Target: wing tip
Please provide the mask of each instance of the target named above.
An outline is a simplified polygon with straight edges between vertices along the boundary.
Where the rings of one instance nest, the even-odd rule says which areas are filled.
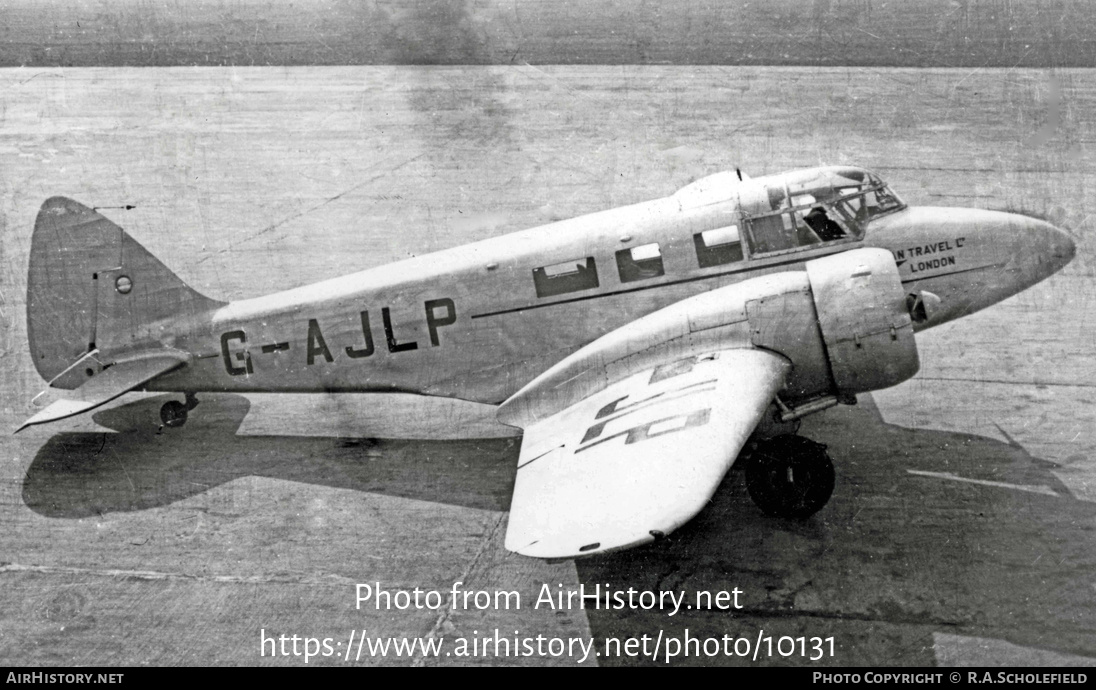
[[[554,543],[550,542],[546,543],[539,539],[515,547],[510,541],[505,544],[507,550],[525,556],[553,562],[558,562],[607,554],[629,549],[660,540],[665,537],[669,530],[650,530],[649,533],[638,538],[619,543],[607,544],[603,541],[592,541],[580,546],[573,546],[574,542],[579,540],[568,540],[563,544],[561,540]],[[656,531],[662,536],[655,536]]]

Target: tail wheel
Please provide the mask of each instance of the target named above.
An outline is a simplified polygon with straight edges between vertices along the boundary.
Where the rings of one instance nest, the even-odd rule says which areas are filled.
[[[163,424],[168,427],[180,427],[184,425],[187,419],[188,413],[188,407],[183,403],[173,400],[165,403],[161,408],[160,413],[160,417]]]
[[[814,514],[827,503],[834,489],[835,475],[833,465],[824,445],[799,436],[783,435],[759,443],[757,447],[746,459],[745,477],[748,493],[757,506],[768,515],[781,518],[804,519]]]

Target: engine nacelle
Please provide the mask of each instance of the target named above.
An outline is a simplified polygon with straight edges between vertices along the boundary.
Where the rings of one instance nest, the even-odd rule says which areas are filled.
[[[919,359],[907,299],[893,256],[884,249],[865,248],[834,255],[807,262],[806,266],[819,325],[830,366],[833,384],[838,394],[854,394],[893,386],[913,376],[919,369]]]
[[[772,273],[691,297],[647,315],[599,338],[556,364],[501,405],[497,417],[501,422],[522,428],[551,415],[623,378],[646,368],[715,351],[745,347],[763,348],[785,356],[794,364],[779,398],[796,409],[779,411],[780,417],[794,420],[856,393],[887,387],[907,379],[920,368],[906,298],[891,253],[877,249],[859,249],[807,262],[807,270]],[[776,428],[772,433],[788,433]]]

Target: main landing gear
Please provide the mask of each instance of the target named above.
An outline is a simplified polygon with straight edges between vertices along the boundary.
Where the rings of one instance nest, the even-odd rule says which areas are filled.
[[[184,425],[188,417],[188,412],[196,407],[199,403],[195,394],[188,391],[185,395],[185,404],[174,400],[166,402],[161,408],[160,415],[163,426],[171,428],[180,427]]]
[[[796,435],[784,434],[758,442],[755,448],[745,459],[745,477],[748,493],[757,506],[768,515],[781,518],[804,519],[814,514],[826,504],[833,492],[835,479],[834,467],[824,445]]]

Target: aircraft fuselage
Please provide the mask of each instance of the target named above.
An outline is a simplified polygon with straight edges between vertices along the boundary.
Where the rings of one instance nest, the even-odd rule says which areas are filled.
[[[767,247],[749,234],[760,220],[747,195],[767,177],[696,195],[682,194],[588,215],[418,257],[262,297],[234,302],[215,311],[210,320],[176,333],[167,344],[193,354],[190,366],[152,381],[149,391],[399,391],[497,404],[570,353],[629,322],[691,296],[772,272],[803,270],[805,261],[861,247],[882,247],[892,252],[908,293],[929,292],[941,301],[933,316],[914,327],[921,330],[989,306],[1052,274],[1072,257],[1073,245],[1059,229],[1026,216],[956,208],[898,208],[861,223],[860,232],[798,246]],[[784,224],[792,233],[799,217],[801,239],[806,206],[797,211],[791,203]]]

